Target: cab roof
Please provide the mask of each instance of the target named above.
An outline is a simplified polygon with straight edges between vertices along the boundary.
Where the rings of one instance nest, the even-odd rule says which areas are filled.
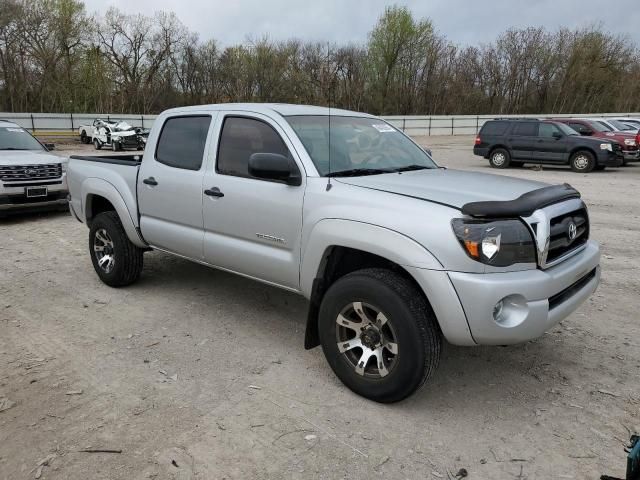
[[[278,103],[226,103],[224,104],[214,104],[174,108],[167,111],[169,113],[177,113],[195,111],[217,111],[221,110],[238,111],[242,111],[266,114],[271,114],[276,113],[283,116],[316,115],[324,115],[370,117],[374,116],[364,113],[341,109],[315,106]]]

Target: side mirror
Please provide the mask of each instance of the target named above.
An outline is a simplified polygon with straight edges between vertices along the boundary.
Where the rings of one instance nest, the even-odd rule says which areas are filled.
[[[552,136],[557,140],[558,140],[563,137],[562,133],[555,131],[557,132],[553,132]]]
[[[255,153],[250,156],[248,168],[249,174],[257,178],[280,181],[292,186],[299,186],[302,182],[300,174],[296,166],[285,156],[275,153]]]
[[[53,143],[45,143],[44,146],[46,149],[46,150],[50,151],[55,150],[55,144]]]

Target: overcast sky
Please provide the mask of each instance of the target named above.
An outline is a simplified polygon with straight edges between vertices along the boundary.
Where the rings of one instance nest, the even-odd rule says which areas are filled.
[[[601,22],[607,30],[628,35],[640,45],[640,0],[489,0],[481,1],[459,0],[403,0],[397,2],[381,0],[130,0],[84,0],[88,12],[105,12],[111,5],[130,13],[149,13],[159,10],[174,11],[188,28],[200,34],[201,39],[216,38],[223,46],[245,42],[248,36],[259,37],[267,33],[273,40],[294,38],[343,44],[351,42],[362,43],[387,4],[408,5],[416,17],[431,17],[437,30],[456,43],[472,45],[493,40],[501,32],[510,27],[543,26],[551,30],[564,26],[575,29]]]

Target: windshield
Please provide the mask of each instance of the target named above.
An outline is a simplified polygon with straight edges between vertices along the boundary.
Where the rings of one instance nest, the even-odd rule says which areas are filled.
[[[438,168],[429,155],[400,132],[385,122],[375,118],[320,115],[316,116],[287,116],[287,120],[300,139],[321,176],[335,175],[341,172],[361,175],[427,168],[429,169]]]
[[[601,121],[587,121],[588,124],[595,130],[601,132],[608,132],[613,131],[613,129]]]
[[[36,139],[23,129],[19,127],[0,127],[0,150],[44,150],[44,148]]]
[[[560,122],[556,122],[558,123],[552,123],[556,126],[566,135],[578,135],[580,134],[567,125]]]
[[[616,128],[621,131],[628,131],[637,130],[625,123],[617,120],[611,119],[613,120],[609,120],[609,123],[613,125]]]

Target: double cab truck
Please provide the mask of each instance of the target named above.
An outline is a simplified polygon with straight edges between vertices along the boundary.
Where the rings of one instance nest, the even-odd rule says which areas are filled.
[[[71,157],[69,168],[70,206],[75,217],[89,226],[89,255],[99,278],[110,287],[123,287],[139,279],[145,253],[153,249],[257,280],[302,295],[310,300],[304,341],[306,349],[321,345],[329,365],[344,384],[359,394],[379,402],[397,402],[416,391],[436,371],[443,341],[465,346],[514,344],[534,339],[569,315],[596,290],[600,276],[600,247],[591,239],[588,211],[578,192],[568,185],[552,185],[500,176],[440,168],[423,148],[382,119],[362,113],[318,107],[276,104],[225,104],[171,109],[158,116],[143,155]]]
[[[50,152],[53,148],[53,144],[42,144],[27,131],[15,123],[0,120],[0,218],[11,212],[15,213],[20,211],[38,209],[68,210],[66,174],[67,160]]]

